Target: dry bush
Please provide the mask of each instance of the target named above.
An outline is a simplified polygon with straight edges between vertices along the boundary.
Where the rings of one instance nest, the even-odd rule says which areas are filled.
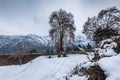
[[[83,75],[87,75],[88,76],[88,80],[105,80],[106,77],[103,70],[101,69],[99,65],[93,65],[95,66],[91,66],[88,68],[84,68],[86,67],[79,68],[79,66],[78,66],[74,68],[74,72],[71,74],[82,76]]]
[[[103,70],[101,69],[99,65],[96,65],[92,66],[89,68],[85,70],[84,70],[87,76],[88,74],[89,76],[89,80],[105,80],[106,77]]]
[[[120,53],[120,35],[118,36],[114,36],[113,35],[112,40],[117,43],[117,46],[114,50],[118,53]]]
[[[22,64],[25,51],[25,47],[26,46],[22,45],[19,50],[14,53],[8,57],[8,59],[12,58],[20,60],[19,61],[20,66]]]
[[[96,62],[97,61],[101,58],[99,54],[98,53],[94,53],[94,57],[92,58],[92,62]]]

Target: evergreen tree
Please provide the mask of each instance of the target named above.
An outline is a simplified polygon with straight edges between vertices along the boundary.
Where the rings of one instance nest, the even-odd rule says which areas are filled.
[[[85,46],[81,47],[85,50],[86,50],[86,47]]]
[[[93,47],[89,44],[91,43],[88,43],[87,48],[87,50],[91,50],[92,48]]]
[[[111,28],[107,27],[103,29],[101,27],[97,29],[96,30],[94,33],[94,39],[96,42],[97,43],[98,43],[102,40],[110,38],[113,36],[119,35],[118,34],[118,30],[116,29]]]
[[[82,48],[82,47],[79,43],[78,47]]]
[[[37,50],[36,49],[32,49],[28,52],[33,53],[37,53]]]

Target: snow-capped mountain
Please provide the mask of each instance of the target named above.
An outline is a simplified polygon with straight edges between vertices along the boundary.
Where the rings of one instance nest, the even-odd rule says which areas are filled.
[[[94,49],[95,46],[94,41],[88,40],[86,36],[84,35],[79,35],[75,37],[75,40],[74,45],[78,45],[85,46],[85,48],[88,44],[89,43]]]
[[[31,51],[29,50],[34,49],[38,51],[39,52],[46,52],[48,49],[49,48],[52,46],[52,42],[50,37],[48,36],[41,36],[30,34],[28,35],[11,35],[13,36],[0,35],[0,54],[5,53],[10,53],[14,52],[18,50],[23,43],[25,46],[25,51]],[[91,42],[86,39],[88,38],[85,38],[85,36],[80,35],[75,37],[75,41],[74,44],[76,45],[80,45],[78,44],[83,45],[87,45],[89,41],[89,43]]]
[[[10,53],[18,50],[23,43],[25,46],[25,50],[27,51],[31,51],[29,50],[34,49],[38,51],[39,52],[45,52],[48,47],[52,45],[50,44],[51,42],[50,37],[46,36],[40,36],[29,34],[31,35],[16,35],[10,36],[0,35],[0,53]]]

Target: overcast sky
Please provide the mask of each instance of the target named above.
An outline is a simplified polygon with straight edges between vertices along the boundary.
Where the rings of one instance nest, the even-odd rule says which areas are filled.
[[[120,0],[0,0],[0,35],[16,35],[30,34],[45,35],[43,36],[48,35],[48,32],[50,28],[50,26],[48,22],[49,21],[49,17],[52,12],[61,8],[64,10],[67,10],[65,11],[70,12],[74,15],[75,25],[77,29],[76,31],[76,35],[77,35],[81,33],[84,22],[86,21],[88,17],[96,16],[100,11],[102,9],[106,9],[107,7],[111,7],[116,6],[119,10],[120,8]]]

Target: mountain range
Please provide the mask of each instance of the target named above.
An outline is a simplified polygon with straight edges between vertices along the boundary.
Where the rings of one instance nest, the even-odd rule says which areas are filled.
[[[11,36],[5,35],[0,35],[0,54],[5,54],[14,52],[18,50],[19,48],[20,50],[20,47],[23,43],[25,46],[25,51],[27,52],[33,49],[37,50],[37,52],[46,52],[48,48],[49,49],[52,45],[52,42],[50,37],[48,36],[40,36],[32,34],[28,34],[30,35],[9,35]],[[80,35],[75,37],[75,41],[74,44],[76,45],[80,45],[78,44],[82,45],[86,45],[85,46],[89,43],[92,45],[94,44],[92,43],[88,40],[87,39],[85,36]]]

